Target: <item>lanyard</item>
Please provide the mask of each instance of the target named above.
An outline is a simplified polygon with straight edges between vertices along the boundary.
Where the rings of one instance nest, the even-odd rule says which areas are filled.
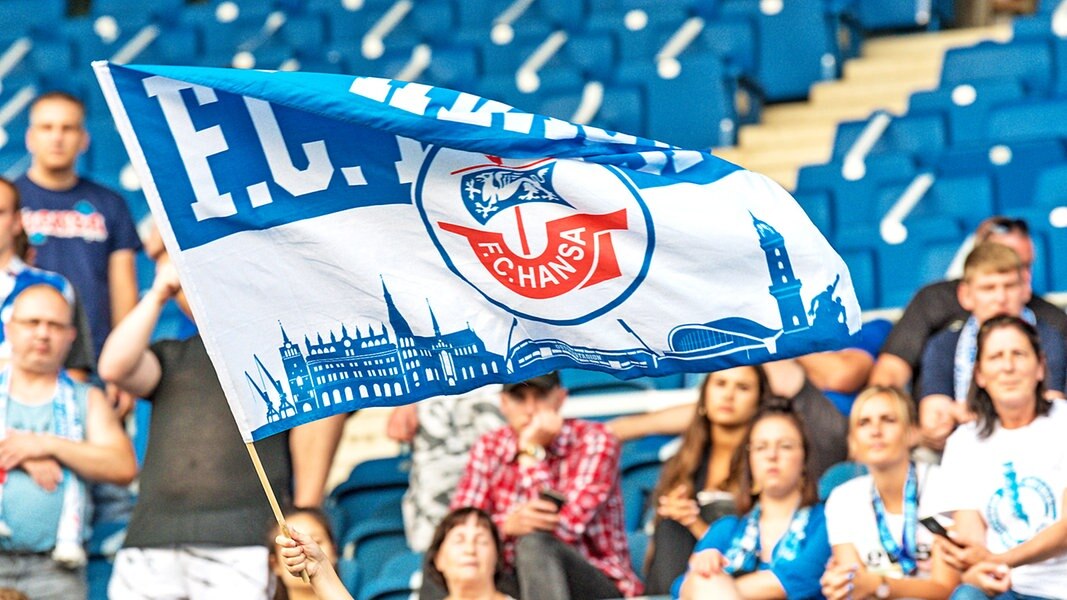
[[[916,539],[918,504],[918,489],[915,465],[910,463],[904,491],[904,523],[902,535],[902,543],[898,544],[889,531],[886,522],[886,511],[882,500],[872,480],[872,503],[881,544],[892,562],[898,563],[905,575],[913,575],[917,569],[916,550]]]
[[[759,556],[761,548],[759,525],[761,510],[758,503],[745,518],[745,525],[741,536],[735,537],[725,555],[728,563],[724,570],[729,574],[734,576],[754,572],[759,569]],[[798,553],[800,544],[804,538],[811,511],[811,507],[801,507],[794,512],[788,530],[779,541],[772,552],[770,564],[774,565],[780,561],[789,561],[795,559]]]

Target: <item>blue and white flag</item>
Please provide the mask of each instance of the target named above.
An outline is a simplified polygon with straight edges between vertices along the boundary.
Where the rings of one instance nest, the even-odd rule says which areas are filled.
[[[495,101],[421,84],[355,76],[96,63],[97,75],[189,298],[197,323],[245,440],[258,439],[318,418],[369,406],[398,405],[441,394],[456,394],[494,382],[517,381],[558,368],[599,369],[623,378],[725,368],[841,347],[860,326],[860,311],[846,266],[789,195],[769,179],[704,153],[522,112]]]

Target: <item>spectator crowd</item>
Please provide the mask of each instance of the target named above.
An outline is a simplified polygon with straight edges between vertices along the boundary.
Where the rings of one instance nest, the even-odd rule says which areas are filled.
[[[1025,221],[993,216],[979,226],[960,278],[920,289],[890,332],[870,322],[841,350],[706,374],[693,403],[603,422],[562,417],[568,393],[557,373],[394,409],[386,433],[413,446],[411,480],[403,505],[408,545],[424,553],[422,598],[590,599],[663,595],[685,598],[1067,598],[1067,402],[1067,312],[1032,293],[1033,244]],[[338,552],[323,505],[327,473],[339,442],[344,415],[309,423],[257,443],[267,477],[287,511],[288,529],[271,528],[271,513],[201,339],[152,340],[163,309],[172,301],[192,321],[180,282],[157,235],[148,227],[142,242],[122,197],[76,174],[76,161],[89,144],[82,101],[63,93],[47,93],[32,104],[25,144],[33,159],[27,173],[13,182],[0,179],[0,262],[4,284],[0,303],[0,586],[32,598],[85,598],[86,534],[95,523],[129,520],[109,585],[110,598],[349,598],[333,565]],[[620,483],[622,444],[653,434],[679,436],[650,500],[648,555],[631,558]],[[139,469],[130,440],[128,415],[137,397],[152,403],[149,444]],[[134,256],[143,250],[155,264],[155,282],[138,298]],[[863,474],[835,485],[844,469]]]

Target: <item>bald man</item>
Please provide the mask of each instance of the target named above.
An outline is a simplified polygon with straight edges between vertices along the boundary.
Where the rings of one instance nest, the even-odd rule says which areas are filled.
[[[55,287],[45,284],[27,287],[16,298],[4,331],[11,348],[10,365],[0,373],[0,431],[7,434],[0,442],[0,467],[4,472],[0,505],[0,588],[14,588],[33,598],[85,598],[86,588],[81,534],[86,515],[84,480],[126,485],[135,477],[137,468],[133,450],[116,414],[100,390],[70,379],[61,368],[75,336],[70,303]]]

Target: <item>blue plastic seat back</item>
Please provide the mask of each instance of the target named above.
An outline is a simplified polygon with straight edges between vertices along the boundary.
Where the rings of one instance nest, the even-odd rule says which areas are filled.
[[[655,499],[650,498],[659,479],[662,465],[659,463],[650,463],[630,469],[621,475],[621,490],[624,507],[624,522],[627,532],[639,530],[650,515],[650,507],[654,505]]]
[[[819,481],[818,488],[819,499],[824,502],[829,496],[833,489],[843,483],[860,476],[867,474],[868,470],[864,465],[855,462],[847,461],[832,465],[822,476]]]
[[[908,114],[917,116],[923,114],[941,114],[946,120],[947,130],[946,143],[950,146],[961,146],[985,139],[987,116],[992,109],[998,106],[1014,103],[1021,99],[1024,93],[1021,83],[1009,77],[1004,77],[942,87],[937,90],[913,93],[909,100]]]
[[[1053,100],[1040,99],[1016,104],[1000,106],[990,112],[987,130],[987,140],[1007,143],[1059,139],[1067,138],[1067,99]]]
[[[1045,95],[1052,90],[1052,61],[1050,45],[1046,42],[1029,40],[1004,43],[988,41],[981,42],[971,47],[950,49],[946,52],[942,69],[940,88],[985,79],[1010,77],[1018,81],[1028,95]]]

